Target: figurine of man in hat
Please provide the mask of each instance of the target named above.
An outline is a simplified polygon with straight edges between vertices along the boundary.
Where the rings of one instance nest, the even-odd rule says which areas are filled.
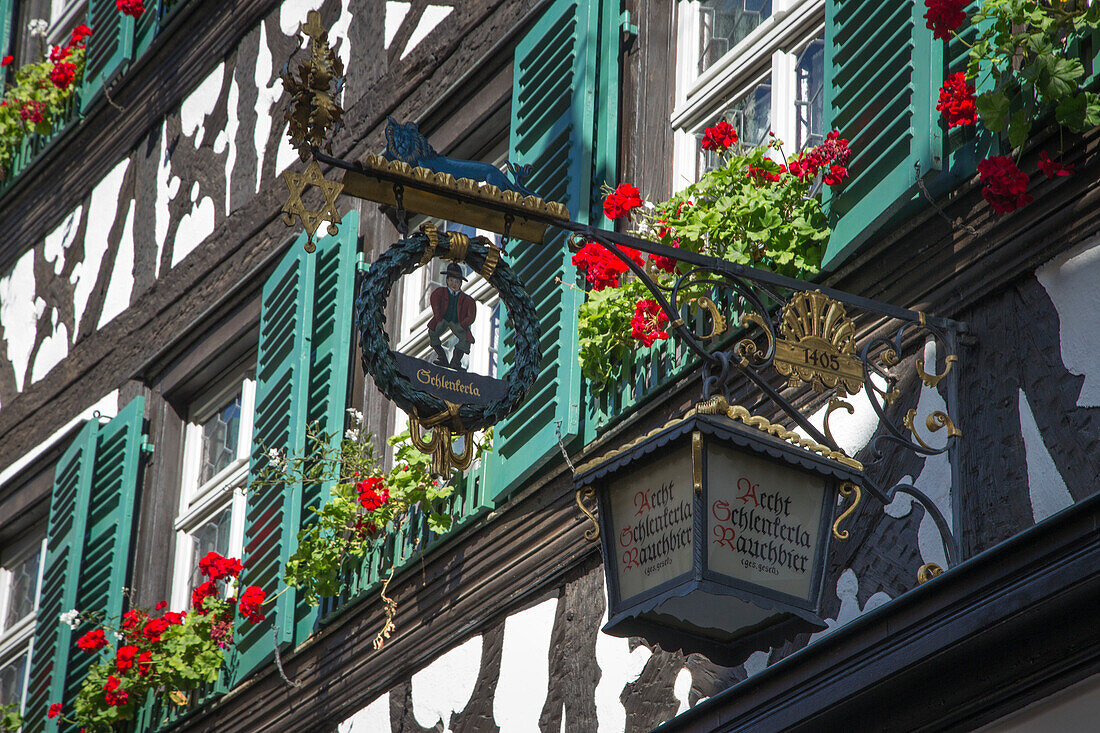
[[[458,263],[451,262],[445,272],[446,286],[435,289],[430,296],[430,306],[433,314],[427,325],[430,343],[437,356],[437,364],[458,370],[462,368],[461,364],[463,356],[467,355],[474,340],[470,327],[476,318],[476,300],[461,291],[461,283],[466,280]],[[448,330],[458,338],[449,361],[442,344],[442,338]]]

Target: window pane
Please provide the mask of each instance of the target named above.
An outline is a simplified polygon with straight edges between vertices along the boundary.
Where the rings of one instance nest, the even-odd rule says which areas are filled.
[[[35,552],[12,567],[6,568],[11,572],[8,598],[9,602],[2,629],[6,629],[35,610],[39,569],[39,552]]]
[[[206,482],[231,463],[236,458],[241,412],[241,397],[239,392],[234,398],[203,423],[202,458],[200,477],[200,485]]]
[[[704,72],[741,41],[766,18],[771,14],[771,0],[703,0],[700,5],[700,57],[698,63],[698,70],[700,74]]]
[[[746,95],[730,106],[703,127],[712,126],[723,119],[729,122],[737,132],[740,143],[747,147],[754,147],[764,143],[771,128],[771,82],[763,82],[755,87]],[[697,179],[704,173],[717,167],[720,161],[717,152],[702,150],[701,144],[704,132],[701,128],[695,135],[699,157],[696,175]]]
[[[0,707],[12,703],[20,703],[22,699],[26,665],[27,661],[27,654],[24,650],[12,663],[0,669]]]
[[[795,105],[797,137],[796,144],[798,150],[817,145],[823,140],[823,129],[824,43],[822,39],[816,39],[799,56],[796,72],[796,100]]]
[[[205,580],[198,570],[198,561],[212,551],[228,557],[230,548],[229,544],[232,519],[232,507],[230,506],[217,514],[208,522],[202,525],[191,535],[193,544],[191,580],[189,588],[193,588]]]

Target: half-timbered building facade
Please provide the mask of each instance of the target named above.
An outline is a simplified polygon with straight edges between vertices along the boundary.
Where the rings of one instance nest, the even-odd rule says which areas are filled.
[[[340,234],[320,237],[314,254],[282,220],[283,172],[303,166],[287,138],[281,74],[307,12],[318,9],[345,70],[345,127],[333,138],[333,154],[350,161],[383,149],[386,118],[416,122],[436,150],[455,158],[532,166],[526,185],[582,223],[604,225],[601,187],[628,180],[659,200],[697,179],[712,163],[698,149],[704,127],[726,118],[753,144],[773,132],[800,150],[838,128],[855,150],[848,185],[825,200],[832,233],[818,279],[824,286],[962,322],[954,387],[922,389],[914,364],[936,364],[936,344],[910,339],[899,356],[900,396],[891,414],[948,412],[964,435],[949,452],[929,457],[890,450],[874,469],[881,482],[909,482],[939,507],[960,547],[959,562],[949,562],[941,529],[910,495],[859,507],[848,543],[834,543],[824,575],[824,631],[751,653],[735,667],[600,632],[607,618],[603,562],[574,492],[572,467],[684,414],[700,397],[699,363],[672,339],[640,351],[615,384],[597,391],[578,365],[577,317],[585,290],[563,233],[536,247],[512,242],[506,255],[537,305],[543,364],[522,408],[495,427],[492,452],[463,476],[450,532],[436,536],[416,517],[383,544],[398,567],[386,592],[397,604],[394,633],[380,650],[371,645],[384,620],[382,551],[370,554],[339,595],[312,606],[291,588],[270,605],[267,622],[243,629],[219,682],[180,705],[147,704],[135,731],[402,731],[977,730],[1085,730],[1100,687],[1100,630],[1092,620],[1100,581],[1100,128],[1075,136],[1040,123],[1019,157],[1035,201],[1010,215],[995,214],[983,199],[975,165],[995,142],[942,124],[934,102],[945,76],[966,66],[963,43],[934,41],[916,0],[147,0],[140,19],[118,14],[114,0],[0,0],[0,56],[27,54],[85,22],[93,28],[82,89],[53,134],[23,141],[0,187],[0,704],[19,707],[26,731],[78,728],[46,720],[48,706],[74,697],[91,662],[59,615],[75,608],[118,616],[131,604],[187,608],[197,559],[212,550],[245,560],[245,580],[275,595],[298,532],[319,498],[292,486],[279,495],[246,491],[257,460],[270,449],[301,450],[308,424],[343,432],[349,407],[361,411],[379,449],[405,422],[360,366],[353,313],[356,277],[400,236],[375,204],[343,195]],[[386,309],[393,344],[426,352],[427,291],[441,282],[441,269],[406,277]],[[506,312],[484,297],[471,358],[489,373],[507,373],[514,345]],[[883,425],[868,401],[833,416],[832,433],[847,455],[866,460]],[[1094,91],[1100,74],[1100,38],[1087,35],[1072,43]],[[1058,148],[1074,175],[1047,179],[1037,171],[1039,151]],[[787,394],[818,425],[828,409],[821,396],[805,388]],[[748,383],[734,389],[749,409],[780,419]],[[863,343],[889,325],[870,319],[857,323]],[[931,562],[947,572],[921,584],[916,570]],[[49,26],[40,42],[27,28],[39,17]]]

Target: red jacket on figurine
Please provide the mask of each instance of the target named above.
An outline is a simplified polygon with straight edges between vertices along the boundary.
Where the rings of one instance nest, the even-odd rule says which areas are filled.
[[[469,328],[475,319],[476,313],[476,301],[470,296],[459,290],[457,306],[458,324],[466,330],[466,339],[470,344],[475,341]],[[430,294],[430,304],[433,315],[427,326],[428,331],[434,330],[442,320],[448,305],[448,287],[438,287]]]

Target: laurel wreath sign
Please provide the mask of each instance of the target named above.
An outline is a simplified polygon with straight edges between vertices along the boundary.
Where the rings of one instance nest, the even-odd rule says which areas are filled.
[[[515,411],[536,379],[541,361],[539,325],[533,301],[514,272],[500,257],[499,251],[484,237],[469,239],[458,233],[437,233],[429,226],[422,230],[396,242],[373,263],[361,282],[355,306],[364,369],[373,377],[380,392],[404,411],[417,418],[426,427],[439,424],[456,432],[467,432],[487,428]],[[453,405],[420,389],[399,369],[385,329],[385,308],[391,288],[401,277],[428,263],[434,256],[466,263],[483,276],[499,293],[511,325],[514,344],[514,361],[507,375],[505,396],[487,405]]]

